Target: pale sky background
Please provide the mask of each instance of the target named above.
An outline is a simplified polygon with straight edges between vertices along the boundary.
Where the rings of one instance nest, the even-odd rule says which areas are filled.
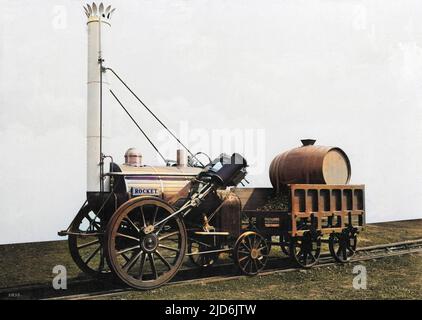
[[[146,0],[120,1],[104,2],[117,8],[112,20],[112,45],[105,54],[106,64],[118,71],[170,128],[185,138],[186,143],[196,151],[204,149],[216,157],[219,146],[209,138],[233,129],[240,134],[240,146],[225,138],[227,152],[242,148],[243,138],[253,148],[244,153],[251,163],[259,162],[249,177],[252,186],[269,186],[268,167],[273,157],[280,152],[300,145],[299,138],[315,138],[319,144],[339,146],[348,154],[352,165],[352,183],[366,184],[367,222],[422,218],[422,2],[418,0],[381,0],[375,1],[339,0],[229,0]],[[0,133],[2,165],[0,191],[0,243],[39,241],[57,239],[57,231],[66,228],[85,199],[86,159],[86,18],[80,1],[18,0],[0,0]],[[160,164],[154,152],[115,104],[106,104],[111,113],[111,142],[106,152],[122,163],[125,149],[135,146],[141,149],[146,164]],[[159,146],[165,147],[167,138],[153,120],[112,80],[112,85]],[[175,158],[175,149],[167,156]]]

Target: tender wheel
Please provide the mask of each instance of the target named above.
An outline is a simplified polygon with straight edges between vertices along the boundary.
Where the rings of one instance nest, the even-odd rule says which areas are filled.
[[[214,264],[218,259],[220,253],[209,253],[205,254],[201,254],[189,255],[189,260],[195,265],[202,268],[207,268]],[[188,251],[189,254],[193,253],[197,253],[205,251],[216,250],[220,248],[206,243],[206,240],[202,239],[189,238]]]
[[[104,238],[103,234],[104,230],[103,223],[87,205],[80,210],[75,218],[71,231],[81,233],[85,235],[69,235],[68,244],[71,256],[78,267],[85,273],[91,276],[99,278],[110,277],[111,275],[110,269],[107,264],[103,245],[104,243]]]
[[[329,242],[329,249],[332,256],[337,262],[343,263],[347,262],[355,255],[357,244],[357,236],[355,232],[351,230],[345,230],[341,233],[334,233],[330,235]]]
[[[234,258],[236,263],[240,269],[242,273],[250,276],[258,274],[259,272],[263,270],[267,262],[270,249],[265,238],[259,234],[252,231],[248,231],[239,236],[236,242],[234,249]]]
[[[318,262],[320,256],[321,250],[321,235],[314,235],[309,231],[304,233],[302,237],[290,237],[290,255],[295,262],[301,267],[308,268],[314,265]]]
[[[158,223],[175,211],[172,207],[160,199],[153,197],[139,197],[128,201],[118,209],[109,222],[106,233],[107,255],[110,267],[121,280],[130,286],[137,289],[150,289],[158,287],[170,280],[177,272],[183,261],[186,249],[186,228],[180,217],[176,216],[161,224]]]

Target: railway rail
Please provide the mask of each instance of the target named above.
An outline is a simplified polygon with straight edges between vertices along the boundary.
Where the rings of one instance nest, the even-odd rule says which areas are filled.
[[[114,283],[108,283],[93,279],[82,279],[72,281],[68,283],[68,290],[55,290],[50,286],[43,284],[14,287],[0,289],[0,299],[30,299],[63,300],[76,300],[95,299],[118,295],[126,292],[135,291],[132,288]],[[193,270],[189,268],[183,269],[180,272],[167,286],[173,286],[200,283],[210,283],[238,279],[246,276],[239,274],[237,269],[233,267],[233,263],[222,263],[207,269],[206,273],[199,269]],[[357,253],[350,261],[350,263],[407,254],[422,252],[422,238],[413,240],[358,248]],[[295,271],[300,270],[296,267],[292,267],[292,263],[289,259],[275,257],[269,260],[266,270],[260,273],[261,276]],[[329,254],[323,254],[318,265],[313,267],[324,267],[337,264]]]

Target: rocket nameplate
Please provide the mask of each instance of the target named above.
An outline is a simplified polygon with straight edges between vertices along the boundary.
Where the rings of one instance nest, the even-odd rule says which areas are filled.
[[[159,194],[159,190],[154,188],[146,188],[132,187],[131,190],[132,197],[133,196],[149,195],[158,196]]]

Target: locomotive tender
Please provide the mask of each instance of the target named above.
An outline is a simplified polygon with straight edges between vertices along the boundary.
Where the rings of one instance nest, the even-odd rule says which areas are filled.
[[[321,242],[327,242],[332,256],[339,262],[349,261],[356,251],[357,234],[365,224],[364,185],[348,185],[351,174],[350,163],[345,153],[339,148],[316,146],[314,140],[302,140],[302,146],[279,155],[271,162],[270,177],[273,188],[236,188],[246,180],[247,162],[240,154],[222,155],[213,160],[200,161],[201,153],[192,154],[170,130],[171,135],[185,148],[177,151],[177,161],[165,161],[165,166],[159,167],[143,166],[141,153],[132,147],[125,153],[125,164],[119,165],[103,153],[103,95],[109,87],[105,74],[113,74],[163,126],[167,128],[112,69],[104,67],[104,41],[108,36],[111,27],[110,20],[115,9],[94,4],[84,7],[88,20],[87,184],[87,198],[68,228],[58,234],[68,238],[70,252],[75,262],[85,273],[106,279],[112,275],[136,289],[149,289],[159,287],[171,279],[181,267],[186,256],[198,267],[210,267],[223,252],[230,256],[245,275],[255,275],[264,269],[272,246],[280,246],[281,250],[300,266],[310,267],[317,263],[321,253]],[[113,92],[108,90],[156,150],[158,150]],[[281,199],[281,205],[268,207],[269,199]],[[105,172],[106,162],[109,158],[109,170]]]

